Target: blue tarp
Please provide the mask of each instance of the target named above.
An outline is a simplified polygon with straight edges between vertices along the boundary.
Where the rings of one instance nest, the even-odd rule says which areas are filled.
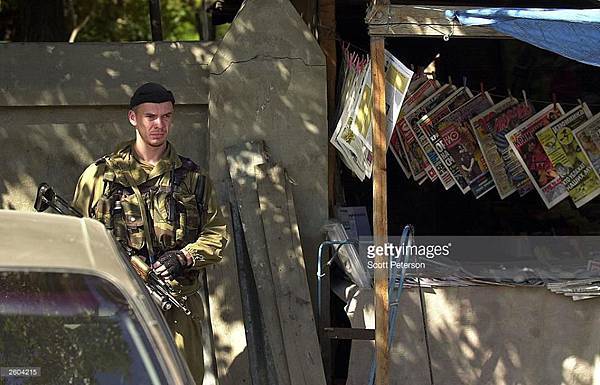
[[[569,9],[530,9],[488,8],[459,11],[446,11],[446,15],[450,20],[457,18],[462,25],[469,26],[475,25],[488,27],[504,34],[572,59],[595,66],[600,66],[600,9],[575,10]]]

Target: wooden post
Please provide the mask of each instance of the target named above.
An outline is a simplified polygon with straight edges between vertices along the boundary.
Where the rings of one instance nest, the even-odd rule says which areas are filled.
[[[209,1],[203,1],[202,4],[196,13],[197,23],[200,24],[199,32],[201,41],[210,41],[215,40],[215,29],[212,23],[212,14],[208,11],[209,5]]]
[[[335,0],[323,0],[318,2],[319,26],[319,43],[326,57],[327,82],[329,137],[331,137],[335,128],[335,117],[336,105],[335,101],[337,68],[336,33],[335,4]],[[328,191],[329,213],[330,217],[334,217],[335,193],[336,157],[336,151],[332,144],[328,142]]]
[[[162,26],[161,21],[161,17],[160,0],[149,0],[149,6],[151,29],[152,37],[152,41],[162,41],[163,39]]]
[[[387,190],[386,157],[387,137],[386,133],[385,100],[384,37],[371,37],[371,65],[373,89],[373,221],[375,245],[383,245],[387,240]],[[376,372],[376,385],[389,385],[389,380],[388,315],[389,308],[388,293],[388,258],[384,255],[376,255],[375,286]]]

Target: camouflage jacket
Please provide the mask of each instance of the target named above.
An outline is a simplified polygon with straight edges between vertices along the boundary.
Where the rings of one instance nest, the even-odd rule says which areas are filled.
[[[221,252],[227,242],[227,234],[226,223],[219,209],[212,186],[208,178],[204,177],[203,199],[198,207],[196,197],[196,187],[202,175],[191,161],[178,156],[172,144],[168,143],[165,153],[155,166],[144,164],[136,158],[133,148],[133,140],[121,146],[114,152],[90,165],[82,174],[76,188],[72,205],[86,216],[95,218],[104,223],[113,233],[118,241],[126,245],[135,252],[146,257],[151,249],[155,257],[165,251],[175,249],[184,249],[194,255],[194,264],[185,271],[184,275],[176,279],[175,290],[183,295],[195,292],[198,288],[198,269],[222,260]],[[139,188],[145,207],[141,208],[132,184]],[[142,212],[143,208],[149,218],[150,226],[146,230]],[[148,229],[153,244],[148,245],[144,234]],[[171,188],[175,174],[180,181],[176,187]]]

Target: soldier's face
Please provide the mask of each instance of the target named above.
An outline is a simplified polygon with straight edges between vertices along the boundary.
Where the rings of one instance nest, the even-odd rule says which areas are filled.
[[[136,127],[137,134],[136,136],[138,140],[140,139],[146,144],[153,147],[159,147],[165,144],[172,124],[173,106],[171,102],[164,102],[162,103],[144,103],[129,111],[128,116],[130,123]]]

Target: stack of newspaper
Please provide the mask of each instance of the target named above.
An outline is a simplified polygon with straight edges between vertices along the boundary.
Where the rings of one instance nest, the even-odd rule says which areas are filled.
[[[566,282],[549,283],[547,286],[550,291],[570,297],[574,300],[580,300],[600,297],[600,277],[596,278],[592,278],[583,280],[565,281]]]
[[[589,260],[587,268],[588,272],[596,272],[599,276],[585,279],[581,279],[558,282],[550,283],[547,284],[547,288],[554,293],[561,294],[571,298],[576,301],[585,299],[600,298],[600,264],[600,260]]]

